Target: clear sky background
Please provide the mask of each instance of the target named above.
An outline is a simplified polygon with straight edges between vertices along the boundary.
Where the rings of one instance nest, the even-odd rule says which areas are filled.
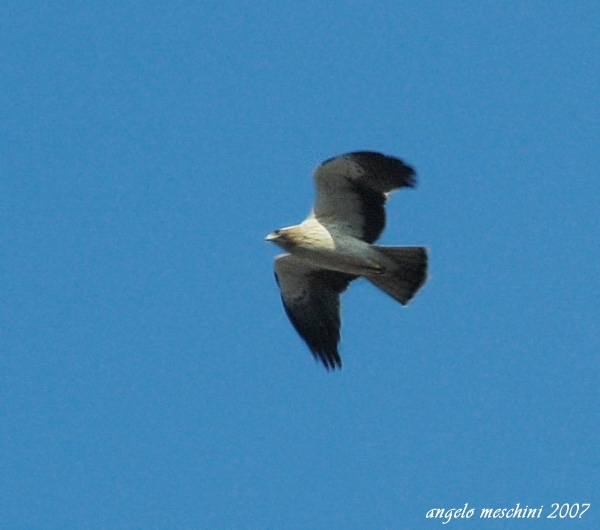
[[[0,529],[407,529],[444,527],[424,517],[431,508],[475,507],[473,520],[453,520],[446,528],[600,528],[599,360],[600,340],[600,5],[599,1],[388,2],[121,2],[2,2],[0,13]],[[278,248],[262,240],[269,231],[304,220],[313,203],[312,171],[323,159],[354,150],[375,150],[400,157],[419,171],[419,188],[397,192],[389,202],[384,244],[428,245],[431,279],[406,309],[362,280],[343,295],[342,372],[328,373],[316,363],[284,315],[271,267]],[[476,520],[482,507],[511,508],[517,504],[544,509],[536,521]],[[548,520],[552,503],[592,503],[582,520]]]

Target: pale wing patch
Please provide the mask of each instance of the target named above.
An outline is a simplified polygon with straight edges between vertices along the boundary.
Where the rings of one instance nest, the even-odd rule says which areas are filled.
[[[314,177],[317,194],[313,215],[327,228],[372,243],[378,239],[385,225],[385,213],[384,206],[388,193],[400,187],[413,187],[415,183],[415,171],[398,159],[373,152],[356,152],[334,158],[324,162],[314,173]]]

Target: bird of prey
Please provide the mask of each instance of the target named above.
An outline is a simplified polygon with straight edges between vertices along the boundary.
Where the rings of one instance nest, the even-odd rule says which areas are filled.
[[[315,171],[316,202],[307,219],[300,224],[276,230],[266,236],[266,241],[272,241],[289,253],[276,256],[274,265],[275,275],[285,310],[292,324],[308,346],[314,357],[322,362],[326,369],[341,368],[342,363],[337,347],[340,336],[340,295],[355,278],[364,277],[403,305],[407,304],[425,282],[427,274],[427,252],[425,247],[397,247],[373,245],[383,231],[385,224],[384,204],[390,191],[404,187],[414,187],[416,183],[415,171],[399,159],[374,152],[350,153],[326,160]]]

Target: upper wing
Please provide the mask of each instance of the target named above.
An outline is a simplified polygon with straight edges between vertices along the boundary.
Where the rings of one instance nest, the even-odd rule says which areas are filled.
[[[312,267],[290,254],[277,256],[274,266],[276,279],[279,286],[285,311],[296,330],[304,340],[315,357],[319,359],[327,369],[341,367],[341,360],[337,348],[340,336],[340,308],[339,295],[356,276]]]
[[[396,158],[373,152],[355,152],[327,160],[318,167],[314,174],[317,195],[313,215],[326,227],[334,226],[339,231],[370,243],[378,239],[385,225],[385,216],[384,205],[387,193],[400,187],[414,187],[416,183],[416,174],[414,170]]]

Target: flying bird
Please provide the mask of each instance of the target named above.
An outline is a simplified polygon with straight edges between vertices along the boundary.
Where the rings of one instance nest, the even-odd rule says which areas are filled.
[[[308,218],[299,224],[274,231],[266,236],[266,240],[273,242],[288,252],[275,258],[274,269],[285,311],[292,324],[308,346],[314,357],[322,362],[326,369],[341,368],[342,362],[338,350],[341,323],[339,295],[358,277],[364,277],[403,305],[407,304],[426,281],[427,273],[427,252],[425,247],[398,247],[373,245],[383,231],[385,224],[385,204],[388,194],[395,189],[416,186],[416,172],[397,158],[367,151],[350,153],[326,160],[315,171],[313,176],[316,189],[316,202]]]

